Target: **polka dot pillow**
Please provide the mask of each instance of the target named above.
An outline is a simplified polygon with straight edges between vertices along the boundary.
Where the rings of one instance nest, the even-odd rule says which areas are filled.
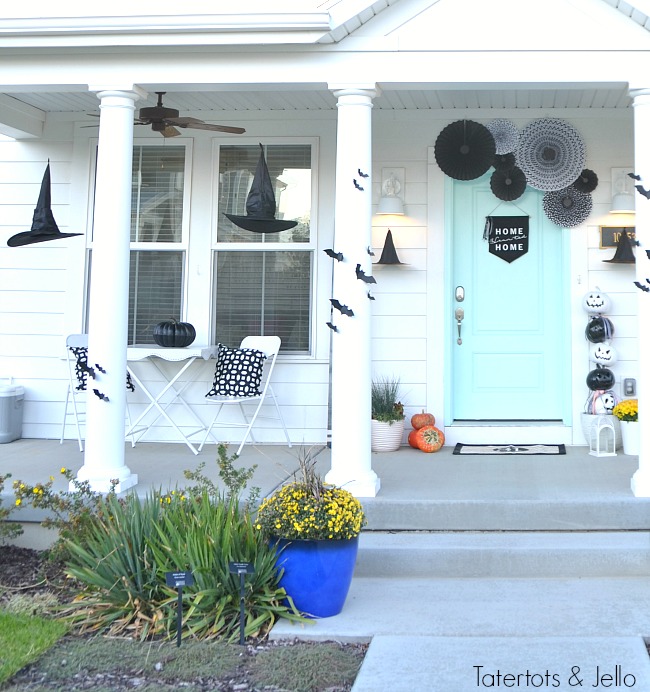
[[[266,355],[261,351],[254,349],[232,349],[220,344],[212,389],[205,396],[225,395],[230,396],[254,396],[260,394],[259,388],[262,380],[263,368]]]

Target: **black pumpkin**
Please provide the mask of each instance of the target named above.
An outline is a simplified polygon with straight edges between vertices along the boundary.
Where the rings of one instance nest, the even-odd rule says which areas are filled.
[[[608,390],[612,388],[615,384],[615,378],[614,374],[610,369],[603,367],[597,367],[588,373],[586,380],[587,385],[591,391]]]
[[[186,347],[193,343],[196,336],[195,328],[189,323],[178,321],[171,317],[170,319],[156,324],[153,329],[153,338],[156,344],[163,347]]]
[[[586,338],[592,343],[599,343],[610,340],[614,333],[614,327],[612,323],[608,318],[600,315],[591,318],[588,323],[585,332]]]

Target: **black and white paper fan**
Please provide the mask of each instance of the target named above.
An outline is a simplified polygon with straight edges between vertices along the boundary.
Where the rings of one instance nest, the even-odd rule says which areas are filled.
[[[450,177],[459,180],[472,180],[481,176],[491,167],[495,152],[495,144],[493,136],[485,126],[470,120],[461,120],[450,124],[441,131],[436,140],[434,150],[436,161],[443,172]]]
[[[590,194],[581,192],[572,186],[558,191],[550,191],[545,194],[543,198],[543,208],[546,215],[552,222],[559,226],[566,228],[571,228],[579,225],[587,219],[592,209],[592,198]]]
[[[523,171],[530,186],[543,191],[558,191],[567,188],[578,178],[584,167],[585,159],[585,147],[579,132],[570,124],[564,120],[551,118],[541,118],[533,121],[526,126],[521,133],[518,146],[515,152],[517,164]]]
[[[581,192],[589,193],[596,189],[598,182],[598,178],[595,172],[589,169],[584,169],[573,183],[573,187],[574,187]]]
[[[495,142],[497,154],[505,154],[514,152],[518,145],[520,134],[518,129],[510,120],[498,118],[488,122],[486,126],[493,136]]]
[[[493,194],[498,198],[505,201],[511,201],[520,197],[524,192],[526,188],[526,178],[523,172],[516,166],[511,169],[502,171],[497,170],[491,175],[490,184]]]
[[[493,160],[493,165],[496,171],[505,171],[510,170],[515,167],[516,163],[515,155],[512,153],[499,154],[497,153]]]

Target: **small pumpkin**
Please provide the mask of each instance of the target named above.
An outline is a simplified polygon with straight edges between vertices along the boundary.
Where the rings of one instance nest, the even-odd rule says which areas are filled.
[[[411,426],[416,430],[421,428],[427,425],[435,425],[435,418],[433,415],[422,410],[422,412],[414,414],[411,418]]]
[[[416,431],[415,439],[419,450],[429,453],[436,452],[440,450],[444,444],[445,438],[443,431],[433,425],[426,425]]]
[[[408,443],[412,448],[419,449],[417,442],[416,436],[418,431],[419,430],[415,429],[411,431],[410,432],[408,436]]]
[[[179,321],[174,318],[170,318],[169,320],[163,321],[155,325],[153,329],[153,338],[156,344],[163,347],[171,347],[180,348],[188,346],[193,343],[196,336],[195,328],[189,323]]]

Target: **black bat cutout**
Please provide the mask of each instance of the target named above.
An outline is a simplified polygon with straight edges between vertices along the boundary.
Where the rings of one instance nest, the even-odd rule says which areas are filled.
[[[375,299],[375,298],[368,290],[367,295],[368,299],[374,301]]]
[[[375,254],[369,246],[367,248],[367,252],[369,256],[375,256]]]
[[[645,292],[650,292],[650,287],[644,285],[637,281],[634,281],[634,284],[640,289]],[[646,279],[646,283],[650,284],[650,279]]]
[[[641,176],[637,175],[633,173],[628,173],[627,175],[631,178],[635,180],[640,181],[642,180]]]
[[[344,259],[343,253],[339,252],[335,252],[333,249],[329,248],[330,249],[325,249],[324,252],[330,257],[340,262]]]
[[[338,333],[339,331],[339,329],[334,325],[330,322],[326,322],[327,326],[333,331]]]
[[[366,275],[364,271],[361,269],[361,265],[357,263],[355,271],[357,279],[359,279],[366,283],[377,283],[375,277]]]
[[[650,258],[650,250],[647,250],[645,251],[648,258],[649,260]]]
[[[363,191],[364,189],[357,181],[357,180],[353,178],[353,183],[356,189],[360,190],[358,191]]]
[[[93,393],[101,400],[108,402],[109,402],[109,397],[104,394],[97,389],[93,389]]]
[[[87,372],[92,379],[96,378],[95,370],[91,367],[86,364],[80,364],[80,366],[79,366],[81,370]]]
[[[647,198],[650,199],[650,190],[645,189],[643,186],[639,185],[635,185],[635,189],[642,195]]]
[[[368,178],[369,176],[369,174],[364,173],[360,170],[362,169],[358,169],[358,174],[363,178]]]
[[[102,368],[99,364],[96,363],[95,366],[101,373],[106,374],[106,370]]]
[[[341,304],[339,300],[335,299],[330,299],[332,306],[338,310],[344,315],[352,317],[354,314],[353,310],[348,307],[347,305]]]

